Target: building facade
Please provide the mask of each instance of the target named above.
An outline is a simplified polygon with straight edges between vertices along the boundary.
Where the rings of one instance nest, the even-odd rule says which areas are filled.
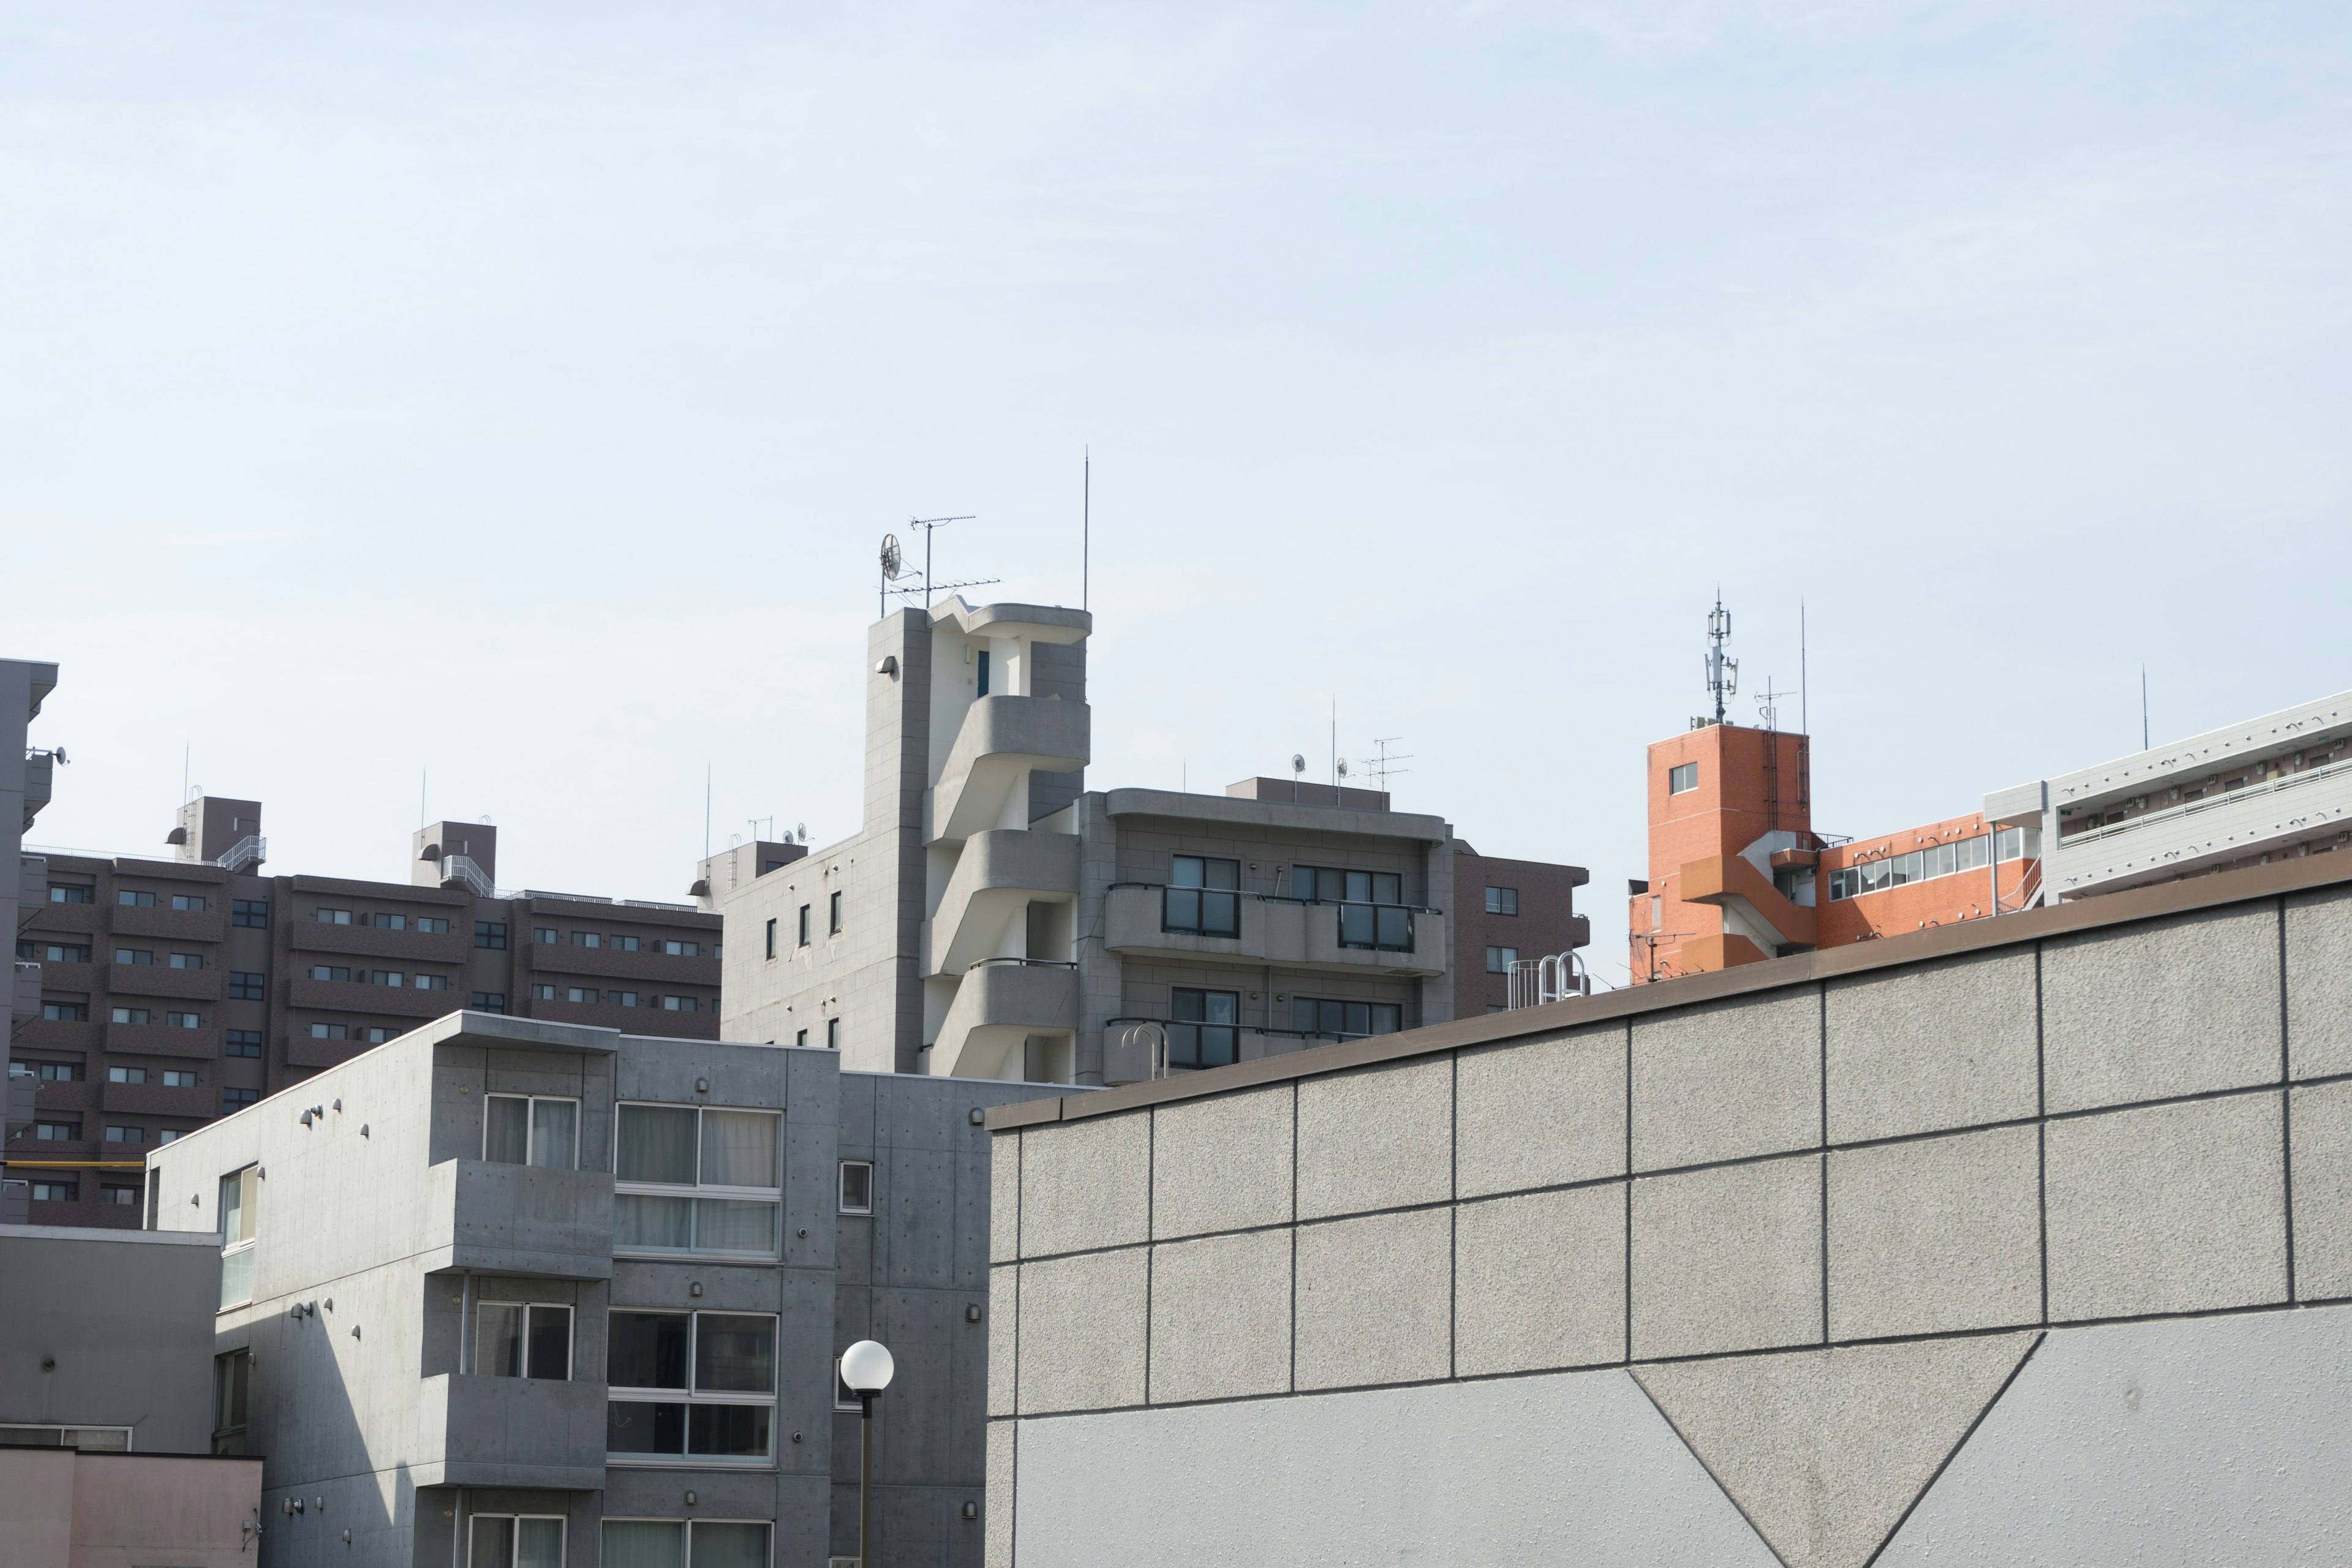
[[[5,1099],[0,1100],[0,1135],[13,1150],[17,1136],[28,1131],[35,1115],[37,1077],[15,1059],[15,1042],[20,1032],[41,1016],[42,966],[25,950],[21,929],[38,909],[45,889],[45,863],[40,856],[23,853],[23,837],[50,797],[58,752],[28,744],[29,725],[58,681],[56,664],[0,658],[0,928],[20,937],[11,974],[7,1037],[0,1047],[0,1086],[5,1086]],[[29,1213],[30,1173],[0,1171],[0,1225],[26,1223]]]
[[[13,1051],[37,1086],[34,1111],[7,1146],[11,1175],[29,1176],[27,1218],[37,1224],[136,1227],[147,1152],[456,1008],[709,1039],[719,1035],[719,921],[695,907],[496,888],[496,827],[438,822],[415,835],[408,883],[267,874],[259,802],[203,796],[184,807],[171,834],[169,860],[49,854],[16,939],[18,962],[39,963],[37,1016],[25,1022]]]
[[[1477,858],[1439,816],[1395,812],[1386,794],[1272,779],[1242,780],[1220,796],[1145,789],[1086,790],[1092,720],[1086,700],[1087,614],[1054,606],[964,604],[891,614],[868,632],[865,826],[859,834],[717,890],[728,930],[724,1028],[732,1037],[839,1049],[851,1068],[1099,1086],[1412,1027],[1501,1005],[1509,961],[1572,951],[1589,935],[1571,901],[1581,868]],[[1456,917],[1460,896],[1481,900],[1475,918]]]
[[[1324,1567],[1376,1563],[1779,1565],[2278,1563],[2341,1561],[2352,1482],[2352,866],[2324,857],[2276,863],[1201,1074],[994,1111],[989,1541],[990,1568]]]
[[[877,1561],[976,1565],[982,1534],[989,1110],[1035,1093],[1025,1086],[845,1072],[837,1052],[624,1035],[610,1028],[464,1013],[431,1022],[151,1153],[151,1226],[220,1237],[216,1379],[244,1393],[210,1437],[217,1448],[264,1454],[264,1568],[332,1561],[363,1568],[782,1568],[856,1552],[859,1416],[836,1385],[836,1356],[862,1337],[888,1344],[899,1371],[876,1411]]]

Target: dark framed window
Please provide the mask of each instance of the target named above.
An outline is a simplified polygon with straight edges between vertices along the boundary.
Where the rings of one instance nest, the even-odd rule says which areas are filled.
[[[873,1211],[873,1166],[870,1162],[849,1160],[838,1163],[837,1212],[851,1215],[871,1215]]]
[[[31,1184],[31,1199],[37,1202],[75,1202],[78,1194],[78,1184],[71,1181],[36,1181]]]
[[[635,952],[640,950],[640,939],[635,935],[616,934],[608,934],[605,940],[607,948],[616,951]]]
[[[566,1001],[577,1004],[596,1004],[599,1000],[599,989],[594,987],[570,986],[566,988]]]
[[[142,1189],[137,1186],[101,1184],[100,1193],[101,1204],[126,1206],[135,1206],[140,1199]]]
[[[1690,792],[1697,787],[1697,765],[1695,762],[1678,765],[1670,769],[1668,778],[1669,795]]]
[[[257,1030],[230,1029],[226,1032],[225,1054],[228,1056],[257,1058],[262,1057],[262,1032]]]
[[[504,1014],[506,1010],[506,997],[504,993],[473,992],[469,1005],[471,1010],[493,1014]]]
[[[1239,993],[1173,987],[1171,993],[1171,1020],[1168,1026],[1170,1066],[1197,1068],[1230,1065],[1238,1060]]]
[[[269,923],[268,901],[264,900],[240,899],[232,900],[231,923],[234,927],[252,929],[268,929]]]
[[[260,973],[231,971],[228,977],[228,998],[234,1000],[265,1000],[267,993],[266,975]]]
[[[772,960],[777,956],[778,921],[771,917],[765,923],[764,931],[765,940],[765,958]]]
[[[484,1300],[477,1305],[474,1374],[564,1381],[572,1376],[572,1308],[565,1304]]]
[[[825,1045],[828,1049],[838,1050],[840,1046],[841,1020],[838,1016],[825,1020]]]
[[[407,918],[404,914],[378,912],[370,917],[373,929],[401,931],[407,930]]]
[[[260,1096],[258,1090],[250,1089],[225,1088],[222,1091],[222,1099],[225,1113],[231,1113],[257,1102]]]
[[[1486,912],[1490,915],[1516,917],[1518,913],[1518,890],[1514,888],[1490,887],[1485,889]]]
[[[1397,905],[1403,902],[1401,873],[1360,871],[1313,866],[1292,867],[1292,897],[1314,902],[1349,902]]]
[[[203,912],[207,907],[205,897],[199,895],[180,894],[172,896],[170,905],[173,910],[186,912]]]
[[[811,917],[812,906],[804,904],[798,909],[798,923],[797,946],[805,947],[811,944]]]
[[[1238,860],[1176,855],[1171,861],[1171,883],[1163,889],[1163,930],[1173,932],[1235,939],[1239,934]]]
[[[603,944],[603,936],[599,933],[574,930],[571,934],[571,943],[575,946],[588,948],[600,948]]]
[[[349,966],[315,964],[310,967],[310,977],[312,981],[331,982],[352,982],[352,973]]]
[[[477,921],[474,925],[473,937],[474,946],[480,949],[505,950],[508,945],[508,926],[503,921]]]
[[[1516,947],[1489,945],[1485,948],[1485,967],[1486,973],[1496,974],[1507,974],[1517,959],[1517,951]]]
[[[559,939],[559,933],[556,928],[534,928],[534,942],[542,944],[556,944]]]
[[[843,928],[843,893],[838,889],[829,894],[828,904],[828,925],[829,934],[839,934]]]
[[[152,908],[156,906],[156,896],[151,891],[141,891],[123,889],[118,891],[117,906]]]
[[[1402,1027],[1401,1005],[1294,996],[1292,1003],[1293,1028],[1298,1032],[1347,1038],[1399,1032]]]
[[[803,1027],[795,1031],[794,1044],[796,1047],[805,1048],[808,1044],[808,1030]]]
[[[43,1002],[42,1016],[45,1021],[75,1022],[87,1022],[89,1017],[88,1005],[79,1003]]]
[[[665,939],[661,943],[661,950],[665,954],[674,956],[700,956],[700,942],[692,941]]]
[[[534,1000],[552,1001],[557,998],[557,989],[552,984],[541,983],[533,983],[532,993]]]
[[[315,923],[346,926],[352,925],[352,912],[347,910],[320,908],[314,911]]]
[[[205,967],[203,954],[173,952],[169,955],[167,966],[174,970],[192,971],[202,971]]]
[[[1412,910],[1400,905],[1345,903],[1338,909],[1339,940],[1341,948],[1410,952],[1413,951],[1414,933]]]
[[[52,884],[49,888],[50,902],[63,904],[86,904],[89,902],[90,889],[83,886],[58,884]]]
[[[79,1063],[44,1062],[37,1065],[37,1075],[40,1080],[63,1082],[80,1081],[83,1077],[83,1066]]]
[[[767,1460],[776,1391],[777,1318],[765,1314],[614,1310],[611,1313],[607,1337],[608,1452],[638,1464],[663,1458],[709,1462]]]
[[[310,1037],[314,1039],[344,1040],[350,1037],[350,1026],[340,1023],[312,1022],[309,1027]]]
[[[985,698],[991,694],[991,656],[988,650],[982,649],[977,653],[977,697]]]

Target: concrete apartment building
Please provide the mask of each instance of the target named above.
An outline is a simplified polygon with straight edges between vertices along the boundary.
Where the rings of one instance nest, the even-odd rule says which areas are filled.
[[[2301,858],[1484,1018],[994,1112],[988,1562],[994,1568],[1181,1564],[1318,1568],[1370,1563],[1698,1563],[1769,1568],[2342,1562],[2352,1517],[2352,861]]]
[[[1012,603],[974,607],[955,597],[888,616],[869,628],[864,827],[859,834],[752,879],[726,898],[725,1032],[735,1037],[840,1049],[854,1068],[1078,1084],[1128,1082],[1153,1076],[1163,1038],[1167,1070],[1183,1071],[1418,1026],[1501,1005],[1508,962],[1580,947],[1590,934],[1571,903],[1581,868],[1478,858],[1442,817],[1393,811],[1385,793],[1254,778],[1214,796],[1150,789],[1085,790],[1092,726],[1086,694],[1086,612]]]
[[[219,1237],[196,1232],[151,1233],[0,1225],[0,1322],[6,1325],[7,1352],[0,1358],[0,1557],[13,1568],[93,1568],[169,1563],[173,1568],[244,1568],[252,1562],[260,1518],[260,1459],[215,1456],[213,1312],[218,1288]]]
[[[988,1173],[984,1111],[1037,1092],[1020,1085],[849,1072],[835,1051],[623,1035],[610,1028],[460,1013],[433,1021],[152,1153],[151,1225],[222,1247],[214,1346],[222,1385],[244,1390],[212,1442],[265,1455],[263,1568],[331,1563],[360,1568],[765,1568],[822,1563],[856,1552],[858,1416],[837,1394],[835,1358],[861,1337],[887,1343],[899,1370],[876,1413],[876,1562],[976,1565],[982,1534]]]
[[[40,857],[23,854],[22,838],[51,795],[58,753],[28,744],[29,725],[58,681],[55,664],[0,658],[0,928],[16,934],[37,909],[44,889],[45,865]],[[0,1086],[5,1086],[5,1100],[0,1100],[0,1137],[13,1142],[34,1120],[36,1100],[33,1069],[17,1065],[15,1053],[16,1037],[40,1016],[42,974],[40,964],[29,958],[20,940],[11,974],[7,1036],[0,1047]],[[0,1225],[25,1223],[28,1215],[30,1174],[10,1171],[0,1176]]]
[[[267,849],[259,802],[205,795],[185,804],[168,837],[172,859],[48,854],[16,932],[18,963],[38,963],[37,1016],[26,1022],[13,1052],[38,1086],[36,1107],[7,1143],[11,1175],[28,1175],[32,1223],[136,1227],[147,1151],[457,1008],[702,1038],[719,1035],[719,920],[693,906],[497,888],[497,827],[480,823],[436,822],[411,837],[408,883],[262,873]]]

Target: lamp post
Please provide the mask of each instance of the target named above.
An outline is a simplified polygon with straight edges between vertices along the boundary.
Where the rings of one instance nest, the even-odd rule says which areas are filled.
[[[853,1344],[843,1355],[841,1364],[843,1382],[860,1401],[861,1421],[860,1510],[857,1562],[860,1568],[871,1568],[871,1422],[874,1402],[890,1383],[896,1368],[889,1350],[876,1341],[865,1340]]]

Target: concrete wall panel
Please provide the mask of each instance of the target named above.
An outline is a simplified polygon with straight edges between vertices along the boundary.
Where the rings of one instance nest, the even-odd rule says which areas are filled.
[[[1444,1208],[1307,1226],[1297,1231],[1295,1385],[1299,1389],[1334,1388],[1446,1377],[1451,1366],[1450,1324],[1452,1212]]]
[[[1159,1239],[1286,1223],[1292,1219],[1294,1090],[1291,1085],[1173,1105],[1157,1111],[1153,1138],[1152,1233]]]
[[[986,1568],[1012,1568],[1014,1562],[1016,1489],[1016,1423],[999,1420],[989,1425],[986,1442],[987,1481],[982,1510],[984,1526],[982,1561]]]
[[[2305,1078],[2352,1072],[2352,892],[2339,889],[2288,900],[2285,916],[2285,986],[2291,1064],[2294,1077]]]
[[[1020,1239],[1023,1258],[1139,1243],[1148,1239],[1150,1113],[1134,1112],[1059,1125],[1050,1137],[1024,1138],[1022,1154]]]
[[[2294,1226],[2297,1297],[2305,1301],[2352,1298],[2352,1081],[2294,1089],[2291,1115]]]
[[[991,1270],[988,1352],[988,1413],[992,1417],[1013,1415],[1016,1408],[1014,1401],[1018,1321],[1018,1265],[1001,1265]]]
[[[1857,1142],[2032,1117],[2038,1108],[2033,953],[2011,951],[1831,984],[1826,992],[1829,1138],[1832,1142]]]
[[[2041,1309],[2038,1131],[2029,1126],[1910,1141],[1829,1156],[1828,1225],[1831,1337],[1841,1340],[1970,1331],[2038,1321]]]
[[[2043,1012],[2047,1109],[2059,1112],[2247,1086],[2278,1079],[2281,1065],[2279,923],[2276,907],[2267,902],[2055,939],[2044,944]]]
[[[1632,1342],[1636,1359],[1734,1352],[1819,1342],[1822,1333],[1822,1292],[1821,1158],[1802,1156],[1635,1180],[1632,1209]]]
[[[2050,1315],[2052,1321],[2224,1309],[2284,1300],[2287,1292],[2281,1108],[2277,1094],[2259,1093],[2053,1121],[2047,1128],[2047,1212]]]
[[[1626,1026],[1613,1024],[1539,1039],[1464,1051],[1460,1056],[1458,1122],[1460,1192],[1465,1197],[1584,1181],[1624,1173],[1626,1159]]]
[[[1633,1159],[1635,1171],[1652,1170],[1816,1147],[1821,1140],[1821,1005],[1817,992],[1806,990],[1710,1005],[1634,1022],[1633,1028]]]
[[[1151,1291],[1150,1398],[1154,1404],[1263,1395],[1285,1392],[1290,1387],[1292,1233],[1286,1228],[1163,1244],[1153,1248]]]
[[[1625,1258],[1626,1193],[1622,1182],[1463,1204],[1457,1212],[1455,1312],[1456,1369],[1460,1376],[1585,1366],[1622,1360],[1626,1335]]]
[[[1452,1061],[1443,1058],[1305,1080],[1298,1086],[1298,1217],[1314,1218],[1447,1199],[1452,1194]]]
[[[1024,1413],[1098,1409],[1140,1404],[1144,1396],[1147,1313],[1147,1251],[1141,1247],[1022,1265],[1017,1399]]]
[[[1020,1257],[1019,1212],[1022,1133],[1018,1130],[993,1135],[991,1149],[991,1217],[989,1256],[992,1263],[1010,1262]]]

